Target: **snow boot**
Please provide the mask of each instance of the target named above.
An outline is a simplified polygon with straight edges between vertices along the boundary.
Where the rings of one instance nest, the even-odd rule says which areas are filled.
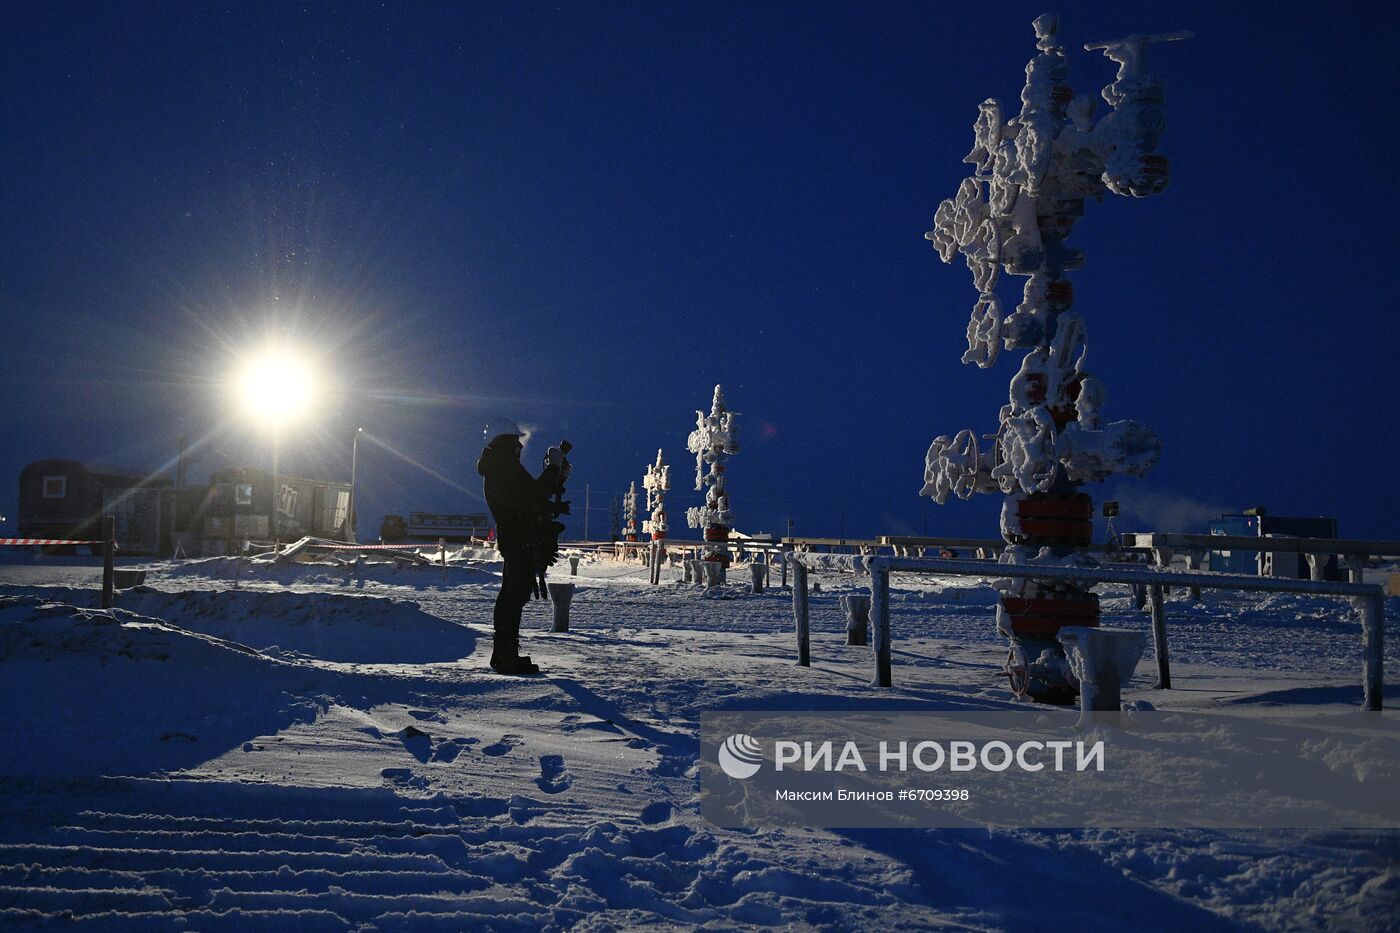
[[[532,662],[528,656],[517,656],[512,658],[493,659],[490,666],[497,673],[516,676],[522,676],[538,674],[540,670],[538,666]]]

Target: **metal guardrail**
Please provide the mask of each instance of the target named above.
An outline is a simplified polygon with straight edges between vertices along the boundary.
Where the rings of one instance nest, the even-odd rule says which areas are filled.
[[[1148,587],[1151,597],[1154,642],[1159,668],[1159,684],[1164,689],[1170,686],[1163,588],[1169,586],[1263,592],[1279,592],[1353,599],[1361,616],[1363,710],[1382,709],[1384,616],[1384,592],[1380,585],[1208,573],[1102,567],[1063,567],[962,560],[795,554],[788,555],[794,570],[793,611],[797,630],[799,665],[810,666],[807,574],[813,570],[845,570],[870,574],[872,639],[875,673],[872,686],[891,687],[889,600],[889,575],[894,572],[1093,583],[1116,583]]]
[[[1168,566],[1176,553],[1185,555],[1190,570],[1198,569],[1202,556],[1211,551],[1242,551],[1260,554],[1298,554],[1306,561],[1312,581],[1322,581],[1325,565],[1334,555],[1340,558],[1347,568],[1351,582],[1359,584],[1366,559],[1400,556],[1400,542],[1394,541],[1313,538],[1281,536],[1208,535],[1152,532],[1148,533],[1135,532],[1122,534],[1123,546],[1150,552],[1159,566]]]

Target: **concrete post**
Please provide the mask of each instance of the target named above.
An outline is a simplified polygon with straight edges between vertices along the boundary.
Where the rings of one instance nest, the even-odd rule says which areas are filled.
[[[1162,585],[1154,584],[1149,587],[1151,607],[1152,631],[1154,647],[1158,670],[1158,678],[1157,689],[1170,689],[1171,685],[1164,597],[1164,591]]]
[[[1146,586],[1139,584],[1134,584],[1132,587],[1134,603],[1134,608],[1138,611],[1142,611],[1146,605],[1147,601],[1147,590]]]
[[[570,576],[577,576],[580,558],[576,556],[570,556],[568,559],[570,567]]]
[[[1057,637],[1064,647],[1072,670],[1080,686],[1081,727],[1094,722],[1096,713],[1116,713],[1122,710],[1121,690],[1130,680],[1145,646],[1145,636],[1140,632],[1068,625],[1060,630]]]
[[[1379,592],[1372,596],[1361,597],[1357,600],[1362,624],[1363,656],[1363,709],[1369,711],[1381,711],[1383,706],[1383,650],[1384,628],[1384,594]]]
[[[751,591],[755,594],[762,594],[764,591],[764,585],[767,568],[763,565],[755,562],[750,564],[751,582]]]
[[[891,641],[888,592],[889,586],[889,567],[886,559],[876,559],[870,563],[871,591],[870,615],[874,628],[872,643],[875,665],[875,676],[871,685],[877,687],[888,688],[892,686],[891,671]]]
[[[101,602],[101,609],[111,609],[114,601],[114,556],[116,548],[115,531],[115,517],[107,514],[103,519],[103,553],[104,557]]]
[[[788,584],[788,566],[793,552],[789,551],[782,555],[781,563],[782,567],[781,582],[781,586],[785,588]]]
[[[699,562],[703,570],[703,581],[707,589],[719,586],[722,581],[722,572],[723,568],[719,562],[706,560]]]
[[[565,633],[569,631],[569,609],[574,590],[574,583],[547,583],[549,597],[553,608],[553,626],[552,631],[558,633]]]
[[[848,646],[866,646],[868,642],[868,631],[870,612],[870,596],[851,594],[842,596],[840,601],[846,617]]]
[[[810,666],[809,610],[808,599],[807,568],[799,562],[793,564],[793,610],[798,646],[798,666]]]

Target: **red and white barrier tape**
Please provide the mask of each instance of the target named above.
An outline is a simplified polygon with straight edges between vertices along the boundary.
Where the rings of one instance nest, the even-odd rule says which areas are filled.
[[[69,541],[63,538],[0,538],[0,545],[42,545],[65,544],[106,544],[106,541]]]
[[[362,550],[392,550],[407,551],[431,548],[434,552],[439,550],[438,546],[433,544],[409,544],[405,545],[393,544],[360,544],[338,543],[310,543],[305,546],[312,548],[355,551]]]

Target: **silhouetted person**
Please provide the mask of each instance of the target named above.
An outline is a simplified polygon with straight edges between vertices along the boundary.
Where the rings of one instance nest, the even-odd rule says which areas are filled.
[[[484,481],[484,494],[495,523],[497,549],[504,563],[501,587],[494,609],[494,646],[490,664],[495,671],[508,674],[534,674],[540,670],[527,656],[520,656],[519,634],[522,611],[532,594],[544,598],[541,581],[545,569],[554,562],[557,552],[557,536],[562,527],[554,519],[556,514],[549,497],[562,488],[563,454],[552,448],[544,470],[537,479],[521,463],[523,431],[508,419],[493,419],[482,434],[486,444],[476,466]]]

